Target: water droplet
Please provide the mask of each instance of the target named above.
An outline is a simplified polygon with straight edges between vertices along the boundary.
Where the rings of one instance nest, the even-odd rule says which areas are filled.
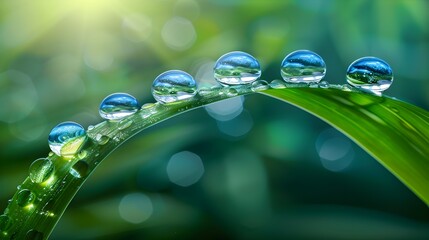
[[[52,198],[48,200],[41,210],[40,214],[43,215],[52,217],[56,215],[53,213],[53,209],[55,208],[55,200]],[[43,196],[46,197],[46,196],[47,195]]]
[[[286,86],[284,82],[285,81],[283,81],[276,79],[272,81],[271,81],[269,85],[270,85],[271,88],[277,89],[281,89],[286,88]]]
[[[261,75],[261,68],[259,63],[254,57],[247,53],[239,51],[235,51],[222,55],[217,61],[214,68],[214,77],[220,84],[225,85],[231,85],[248,84],[253,82],[257,80]]]
[[[329,83],[326,81],[322,81],[319,83],[319,87],[322,88],[329,88]]]
[[[270,86],[267,81],[263,80],[260,80],[253,82],[251,87],[252,91],[256,92],[266,90],[270,88]]]
[[[30,230],[26,233],[26,235],[25,239],[28,240],[43,240],[44,236],[45,235],[41,232],[34,229]]]
[[[86,150],[83,150],[79,152],[77,156],[79,159],[82,159],[86,157],[88,153]]]
[[[87,162],[81,160],[77,162],[72,166],[72,167],[69,172],[70,172],[70,174],[77,178],[83,178],[87,176],[89,172],[89,166]]]
[[[125,119],[121,120],[118,124],[118,129],[121,130],[125,129],[132,125],[133,121],[129,119]]]
[[[355,61],[348,67],[347,72],[347,82],[351,85],[362,90],[373,92],[381,92],[389,88],[393,81],[393,73],[391,67],[384,61],[378,58],[374,57],[364,57]]]
[[[183,101],[188,100],[195,96],[197,92],[197,86],[196,82],[192,76],[187,73],[183,71],[177,70],[171,70],[163,73],[158,76],[154,81],[152,85],[152,94],[155,99],[159,102],[164,104],[167,103],[177,103]]]
[[[308,86],[311,88],[318,88],[319,87],[318,83],[312,82],[311,83],[310,82]]]
[[[118,120],[133,114],[138,111],[140,107],[135,97],[132,96],[126,93],[115,93],[106,97],[101,103],[99,107],[99,113],[102,118],[110,120]]]
[[[238,93],[237,89],[230,87],[229,87],[224,90],[226,95],[229,97],[233,97],[238,95]]]
[[[35,194],[31,192],[31,191],[27,189],[24,189],[18,192],[16,200],[18,205],[22,207],[24,207],[34,202],[35,198],[36,198]]]
[[[210,87],[203,87],[198,90],[198,94],[201,96],[206,96],[214,92],[213,91]]]
[[[29,172],[29,177],[32,182],[37,183],[41,183],[46,181],[53,175],[54,171],[54,165],[51,160],[45,158],[41,158],[36,160],[30,165]]]
[[[49,146],[54,153],[60,156],[67,156],[72,155],[79,151],[83,144],[86,140],[86,132],[82,126],[74,122],[63,122],[52,129],[48,137]]]
[[[0,231],[3,231],[4,232],[8,230],[12,225],[12,220],[6,215],[1,215],[0,218]]]
[[[281,64],[281,75],[284,81],[292,83],[308,83],[313,82],[318,83],[325,76],[326,72],[326,67],[325,63],[321,57],[317,54],[311,51],[305,50],[299,50],[291,53],[285,57]]]
[[[341,90],[349,92],[352,91],[351,86],[347,84],[343,84],[341,87]]]
[[[95,141],[100,145],[104,145],[109,141],[109,137],[105,135],[99,134],[98,133],[95,137]]]
[[[94,129],[96,127],[93,125],[89,125],[88,127],[88,131],[90,131]]]

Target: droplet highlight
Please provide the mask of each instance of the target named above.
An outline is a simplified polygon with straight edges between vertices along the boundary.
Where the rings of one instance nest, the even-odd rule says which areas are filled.
[[[46,181],[53,175],[54,171],[54,165],[51,160],[45,158],[41,158],[36,160],[30,165],[29,172],[29,176],[30,180],[34,183],[41,183]]]
[[[58,156],[68,156],[73,155],[78,152],[86,140],[86,132],[82,126],[74,122],[63,122],[52,129],[48,137],[48,141],[50,149]]]
[[[389,88],[393,81],[393,72],[391,68],[384,60],[374,57],[364,57],[355,61],[348,67],[347,72],[347,82],[354,87],[366,91],[375,92],[379,93]]]
[[[151,89],[153,97],[159,102],[163,104],[176,103],[182,102],[188,100],[192,98],[196,95],[197,91],[197,86],[196,82],[192,76],[185,72],[180,70],[171,70],[163,73],[156,77],[152,85],[152,89]]]
[[[19,191],[17,195],[16,200],[17,204],[22,207],[25,207],[33,203],[36,197],[34,193],[27,189],[22,189],[24,190]]]
[[[299,50],[291,53],[287,55],[284,59],[281,64],[281,75],[284,81],[291,83],[317,83],[323,79],[326,73],[326,65],[323,59],[317,54],[311,51],[307,50]]]
[[[140,107],[135,97],[129,94],[125,93],[115,93],[106,97],[101,103],[99,109],[99,113],[102,118],[109,120],[118,120],[133,114],[137,112]]]
[[[217,81],[223,85],[234,85],[249,84],[257,80],[261,75],[261,68],[259,63],[254,57],[247,53],[239,51],[230,52],[225,54],[218,59],[214,67],[214,76]]]

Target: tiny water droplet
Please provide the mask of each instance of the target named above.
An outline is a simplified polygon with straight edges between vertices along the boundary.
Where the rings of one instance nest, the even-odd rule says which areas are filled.
[[[24,189],[18,192],[16,200],[18,205],[22,207],[24,207],[32,203],[33,203],[36,198],[35,194],[31,192],[31,191],[27,189]]]
[[[51,131],[48,137],[48,141],[50,149],[58,156],[67,156],[72,155],[79,151],[82,146],[86,140],[86,132],[82,126],[74,122],[63,122],[54,127]]]
[[[341,90],[349,92],[352,91],[351,86],[347,84],[343,84],[341,87]]]
[[[253,82],[251,87],[252,91],[256,92],[266,90],[270,88],[270,86],[267,81],[263,80],[258,80],[254,82]]]
[[[9,230],[12,225],[13,224],[12,219],[11,219],[6,215],[0,215],[0,232],[4,232],[8,230]]]
[[[172,103],[176,103],[188,100],[192,98],[196,95],[197,91],[197,86],[196,82],[192,76],[185,72],[180,70],[171,70],[163,73],[156,77],[152,85],[152,89],[151,89],[153,97],[159,102],[165,104]]]
[[[329,88],[329,83],[326,81],[322,81],[319,83],[319,87],[322,88]]]
[[[51,157],[55,154],[51,151],[52,152],[49,152],[48,156]]]
[[[270,85],[271,88],[277,89],[281,89],[286,88],[286,86],[284,82],[284,81],[276,79],[272,81],[271,81],[269,85]]]
[[[212,92],[213,94],[213,90],[209,87],[202,87],[198,90],[198,94],[201,96],[206,96],[211,94]]]
[[[102,118],[110,120],[118,120],[133,114],[137,112],[140,107],[135,97],[129,94],[125,93],[113,93],[105,98],[101,103],[99,107],[99,113]]]
[[[374,57],[364,57],[355,61],[348,67],[347,72],[347,82],[351,85],[359,89],[369,91],[374,93],[378,92],[380,93],[390,87],[393,81],[393,72],[390,66],[386,62],[381,59]]]
[[[41,232],[34,229],[30,230],[26,233],[26,235],[25,239],[28,240],[43,240],[44,236],[45,235]]]
[[[238,93],[237,89],[230,87],[224,89],[225,93],[228,97],[233,97],[238,95]]]
[[[46,181],[53,175],[54,171],[55,170],[54,165],[51,160],[45,158],[41,158],[36,160],[30,165],[29,172],[29,176],[30,180],[34,183],[41,183]]]
[[[99,134],[98,133],[95,137],[95,141],[100,145],[104,145],[109,141],[109,137],[105,135]]]
[[[133,121],[129,119],[125,119],[121,120],[118,124],[118,128],[119,130],[123,130],[127,128],[132,125]]]
[[[298,83],[302,82],[307,83],[313,82],[318,83],[322,79],[323,79],[326,73],[326,66],[324,60],[317,54],[311,51],[307,50],[297,50],[287,55],[284,59],[281,64],[281,75],[284,81],[292,83]]]
[[[88,153],[86,150],[83,150],[79,152],[77,156],[79,159],[82,159],[86,157]]]
[[[311,88],[318,88],[319,87],[318,83],[312,82],[311,83],[310,82],[308,86]]]
[[[70,174],[77,178],[83,178],[87,176],[89,172],[89,166],[87,162],[81,160],[77,162],[72,166],[72,167],[69,172],[70,172]]]
[[[214,77],[220,84],[225,85],[232,85],[249,84],[257,80],[261,75],[261,68],[259,63],[254,57],[247,53],[239,51],[235,51],[224,54],[217,61],[214,67]]]
[[[93,125],[89,125],[88,127],[88,131],[90,131],[94,129],[96,127]]]

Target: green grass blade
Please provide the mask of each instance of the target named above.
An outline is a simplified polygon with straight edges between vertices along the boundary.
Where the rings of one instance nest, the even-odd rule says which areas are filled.
[[[358,92],[349,92],[336,89],[325,89],[298,88],[294,89],[270,89],[263,93],[290,103],[307,111],[330,124],[345,134],[370,154],[397,177],[427,204],[429,204],[429,112],[413,105],[388,97],[380,97]]]
[[[422,199],[425,203],[429,204],[429,147],[429,112],[404,102],[387,97],[374,96],[356,91],[350,91],[342,90],[335,86],[331,88],[309,88],[305,86],[295,88],[269,89],[262,92],[263,94],[280,99],[293,104],[313,114],[329,123],[347,135],[371,154],[400,179]],[[87,131],[88,139],[81,152],[75,156],[62,157],[51,154],[47,157],[55,165],[55,174],[50,180],[43,183],[34,183],[28,178],[19,186],[4,214],[0,218],[0,238],[10,239],[33,238],[44,239],[48,237],[68,205],[82,185],[102,160],[128,139],[147,128],[174,116],[205,105],[240,95],[244,95],[254,92],[251,86],[239,86],[203,90],[191,101],[170,105],[154,104],[146,107],[120,121],[105,121],[93,127]],[[31,191],[38,198],[32,198],[30,205],[28,195],[22,195],[23,190],[27,192]]]

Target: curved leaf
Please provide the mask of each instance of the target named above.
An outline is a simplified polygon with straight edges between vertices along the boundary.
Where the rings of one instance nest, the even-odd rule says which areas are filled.
[[[347,91],[336,86],[329,88],[309,88],[298,85],[286,88],[264,90],[263,94],[283,100],[298,106],[324,120],[346,134],[382,163],[428,204],[429,200],[429,158],[429,147],[429,112],[404,102],[387,97],[381,97],[354,91]],[[84,182],[96,168],[100,162],[119,146],[137,133],[166,119],[196,108],[218,101],[237,96],[251,93],[255,90],[250,86],[238,86],[210,89],[200,89],[199,94],[191,101],[168,105],[157,104],[147,105],[136,113],[119,121],[105,121],[88,129],[88,140],[80,153],[73,156],[62,157],[51,154],[47,157],[54,165],[56,174],[44,183],[34,183],[28,178],[21,184],[5,211],[5,215],[0,216],[1,236],[8,238],[19,238],[32,237],[47,238],[68,205]],[[25,205],[29,190],[39,198],[31,200],[31,204]],[[19,193],[24,189],[24,195]]]
[[[425,203],[429,205],[429,112],[405,102],[388,97],[380,97],[364,93],[343,91],[335,88],[325,89],[298,88],[294,89],[272,89],[265,91],[265,94],[290,103],[303,109],[322,119],[348,136],[389,170],[420,197]]]

